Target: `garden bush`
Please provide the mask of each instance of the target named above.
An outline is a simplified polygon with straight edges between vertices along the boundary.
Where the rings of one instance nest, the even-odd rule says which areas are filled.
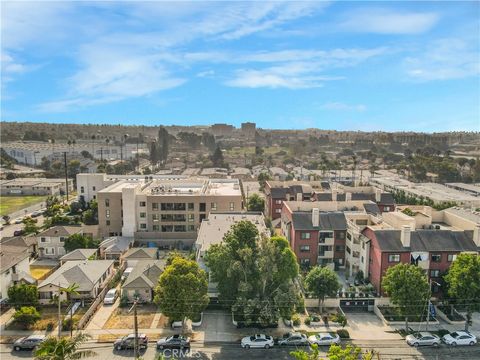
[[[339,329],[341,330],[337,330],[337,332],[338,336],[342,339],[348,339],[349,337],[349,332],[345,329]]]
[[[294,326],[299,326],[301,324],[300,317],[298,314],[294,314],[291,319]]]

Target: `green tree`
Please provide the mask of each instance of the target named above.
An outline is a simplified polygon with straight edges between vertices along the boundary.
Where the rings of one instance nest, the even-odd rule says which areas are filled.
[[[456,299],[457,303],[465,306],[467,310],[467,320],[465,324],[465,328],[468,332],[468,328],[472,312],[480,310],[480,257],[476,254],[459,254],[450,267],[448,272],[444,278],[448,286],[448,294]]]
[[[330,346],[327,355],[327,360],[373,360],[375,355],[379,354],[373,350],[363,352],[361,348],[354,345],[348,345],[344,348],[338,345],[334,344]],[[290,353],[294,359],[299,360],[321,360],[320,353],[317,345],[311,345],[311,353],[304,350],[297,350]]]
[[[260,185],[260,189],[262,192],[265,186],[266,181],[271,180],[271,176],[267,173],[266,172],[262,172],[258,175],[257,179],[259,182]]]
[[[211,161],[212,161],[214,167],[223,167],[225,166],[223,154],[221,149],[219,145],[217,145],[217,146],[211,157]]]
[[[36,285],[21,284],[17,284],[12,286],[8,290],[8,298],[9,304],[13,306],[17,310],[26,305],[35,307],[39,305],[38,296],[38,290]]]
[[[185,259],[180,257],[176,257],[160,276],[157,287],[155,289],[155,301],[159,306],[161,311],[171,319],[182,320],[184,326],[186,318],[193,319],[205,309],[209,302],[209,298],[207,293],[208,287],[207,275],[205,271],[201,269],[195,261]]]
[[[80,333],[70,338],[65,337],[59,338],[51,336],[39,345],[34,354],[36,360],[74,360],[82,358],[91,357],[97,354],[93,351],[88,349],[80,350],[80,345],[86,342],[89,338],[89,336],[85,334]]]
[[[310,270],[305,279],[305,283],[307,288],[314,296],[318,297],[318,303],[320,314],[322,311],[322,307],[325,297],[330,296],[336,296],[337,292],[340,288],[338,278],[335,272],[329,268],[325,267],[316,266]]]
[[[26,235],[31,234],[37,234],[39,231],[39,229],[37,225],[36,224],[37,221],[30,217],[26,217],[23,221],[24,227],[24,231]]]
[[[248,198],[247,205],[247,207],[248,211],[258,211],[262,212],[264,211],[265,203],[264,199],[259,196],[259,194],[255,193]]]
[[[74,234],[65,239],[64,243],[64,247],[66,252],[70,252],[77,249],[82,248],[97,248],[99,244],[99,242],[98,241],[93,239],[89,236],[81,234]]]
[[[161,126],[158,132],[158,144],[157,142],[158,159],[162,162],[166,162],[166,161],[168,157],[169,150],[170,136],[168,132],[165,127]]]
[[[14,317],[15,322],[19,323],[23,325],[25,329],[27,329],[32,325],[36,323],[37,321],[41,319],[41,315],[40,314],[34,306],[21,306],[13,315],[13,319]]]
[[[390,298],[391,302],[397,306],[400,312],[405,318],[405,328],[408,332],[408,321],[409,317],[416,317],[422,314],[425,305],[430,295],[430,289],[427,277],[423,270],[417,266],[409,264],[404,264],[400,263],[395,266],[388,268],[385,276],[383,277],[382,284],[384,290]]]

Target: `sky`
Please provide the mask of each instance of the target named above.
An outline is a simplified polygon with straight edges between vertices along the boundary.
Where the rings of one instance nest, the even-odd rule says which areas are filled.
[[[166,125],[206,125],[216,123],[240,124],[249,120],[261,128],[290,129],[318,128],[325,129],[373,131],[480,131],[480,2],[348,1],[287,2],[233,1],[202,2],[120,1],[87,2],[83,1],[1,1],[1,120],[8,121]]]

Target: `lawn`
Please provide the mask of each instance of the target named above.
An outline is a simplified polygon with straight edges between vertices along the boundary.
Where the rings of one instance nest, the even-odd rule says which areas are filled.
[[[3,215],[7,215],[27,207],[40,202],[44,201],[48,196],[2,196],[0,199],[0,213],[3,217]]]
[[[117,308],[112,314],[104,326],[104,329],[118,329],[133,328],[134,322],[133,311],[130,313],[128,313],[129,307],[125,308]],[[156,313],[158,310],[156,306],[149,305],[143,306],[138,306],[137,311],[138,326],[141,330],[141,328],[150,328]]]
[[[53,323],[54,329],[58,323],[58,309],[54,306],[46,306],[39,309],[41,315],[41,319],[34,324],[30,329],[33,330],[46,330],[49,323]],[[24,329],[23,325],[19,324],[14,321],[12,321],[7,327],[8,330],[22,330]]]
[[[44,266],[34,266],[36,267],[31,266],[30,269],[30,273],[33,278],[37,280],[42,280],[44,279],[51,273],[55,270],[55,267],[49,266],[50,267]]]

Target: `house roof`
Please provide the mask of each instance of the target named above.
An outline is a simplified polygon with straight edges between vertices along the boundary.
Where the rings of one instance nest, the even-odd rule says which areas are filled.
[[[123,258],[128,260],[137,259],[157,259],[158,248],[131,248],[127,250],[127,251],[123,256]]]
[[[97,252],[98,249],[85,249],[81,248],[83,249],[77,249],[70,252],[64,255],[60,258],[60,261],[66,261],[83,260],[87,260],[93,255]]]
[[[110,237],[104,240],[100,243],[99,247],[104,249],[104,252],[108,254],[113,254],[122,253],[126,251],[134,241],[133,237],[132,237],[113,236],[115,237]]]
[[[113,260],[82,260],[80,261],[68,261],[64,264],[46,279],[39,284],[39,291],[42,287],[50,285],[66,287],[74,283],[79,286],[78,291],[91,291],[95,283],[97,283],[110,266],[112,266],[114,262]]]
[[[401,230],[378,230],[374,231],[377,242],[382,251],[386,252],[399,251],[397,252],[408,251],[430,252],[433,251],[477,251],[479,250],[473,241],[471,231],[432,230],[422,229],[411,232],[410,248],[404,247],[401,241]]]
[[[80,226],[54,226],[38,234],[37,233],[37,237],[58,237],[62,236],[67,237],[74,234],[82,232],[82,227]]]
[[[1,239],[1,245],[17,246],[24,247],[29,247],[38,243],[37,238],[33,236],[16,236],[12,237],[5,237]]]
[[[377,215],[381,213],[381,212],[377,204],[375,203],[364,203],[363,206],[366,212],[372,214]]]
[[[347,222],[345,216],[342,212],[319,212],[319,226],[315,228],[312,224],[312,212],[298,211],[300,212],[293,212],[292,215],[293,225],[296,230],[347,230]]]
[[[1,244],[0,249],[0,272],[2,273],[9,269],[13,266],[17,264],[30,256],[28,248],[29,247],[15,246]]]
[[[145,288],[149,288],[153,289],[156,285],[159,277],[163,271],[166,262],[162,260],[141,260],[137,262],[137,263],[123,284],[122,288],[126,289]]]

